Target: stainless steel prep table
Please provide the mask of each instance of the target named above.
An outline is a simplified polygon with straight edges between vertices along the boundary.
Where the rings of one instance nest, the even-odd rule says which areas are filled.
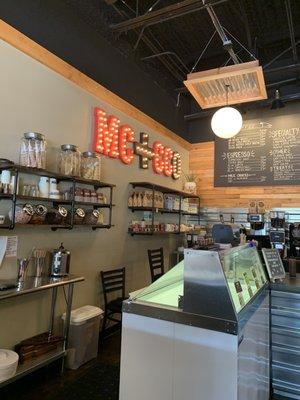
[[[297,274],[297,278],[291,278],[287,275],[286,279],[283,282],[271,284],[271,328],[272,342],[271,346],[272,354],[272,383],[275,399],[295,399],[300,400],[300,274]]]
[[[68,286],[67,299],[66,318],[64,328],[64,341],[62,346],[57,349],[39,357],[34,358],[19,365],[15,376],[10,379],[0,383],[0,387],[4,386],[38,369],[52,362],[61,358],[64,360],[68,340],[73,294],[74,284],[79,282],[84,281],[84,277],[71,275],[61,278],[44,277],[40,278],[29,277],[24,282],[20,282],[17,288],[0,292],[0,301],[6,299],[14,298],[19,296],[46,290],[52,290],[49,333],[52,333],[53,329],[58,287],[63,286]]]

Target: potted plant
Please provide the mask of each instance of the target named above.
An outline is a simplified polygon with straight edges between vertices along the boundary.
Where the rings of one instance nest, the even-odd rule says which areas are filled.
[[[197,176],[195,174],[189,173],[191,174],[184,174],[185,176],[186,181],[184,184],[184,190],[189,193],[194,194],[196,194],[197,184],[196,185],[197,180]]]

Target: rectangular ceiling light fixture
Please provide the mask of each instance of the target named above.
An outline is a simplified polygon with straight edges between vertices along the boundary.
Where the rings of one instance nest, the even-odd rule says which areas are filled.
[[[228,105],[243,103],[266,99],[267,95],[263,72],[257,60],[245,63],[232,65],[224,67],[188,74],[187,80],[183,82],[202,109],[217,107],[221,107],[227,105],[226,98],[226,86],[229,85],[228,90]]]

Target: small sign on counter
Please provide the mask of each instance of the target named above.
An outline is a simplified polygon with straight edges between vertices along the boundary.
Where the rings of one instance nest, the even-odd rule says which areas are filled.
[[[279,279],[284,279],[285,277],[285,272],[281,257],[280,256],[279,251],[276,249],[262,249],[262,251],[264,259],[266,265],[270,280],[274,282]]]
[[[9,258],[11,257],[15,257],[17,256],[18,240],[18,236],[8,236],[7,239],[7,243],[6,248],[5,257]]]

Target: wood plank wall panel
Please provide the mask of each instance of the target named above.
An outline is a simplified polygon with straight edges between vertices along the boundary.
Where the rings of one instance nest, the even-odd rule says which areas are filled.
[[[197,184],[197,189],[201,199],[201,205],[204,207],[248,207],[249,201],[254,200],[264,200],[267,208],[290,207],[300,207],[300,186],[277,186],[255,187],[223,187],[214,188],[214,142],[206,142],[192,145],[190,152],[190,172],[196,174],[198,179]]]

